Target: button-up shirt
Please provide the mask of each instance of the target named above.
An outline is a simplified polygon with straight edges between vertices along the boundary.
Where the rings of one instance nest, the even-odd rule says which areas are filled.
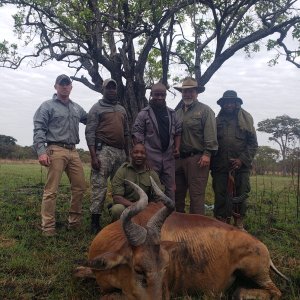
[[[112,194],[121,196],[130,201],[134,202],[139,199],[139,195],[135,191],[131,185],[124,181],[124,179],[130,180],[144,190],[144,192],[148,195],[149,201],[158,198],[155,194],[151,184],[150,177],[151,176],[158,186],[163,190],[157,173],[153,170],[144,170],[138,171],[133,167],[131,163],[125,162],[117,171],[112,181]]]
[[[196,100],[190,105],[185,112],[184,107],[181,108],[176,112],[179,119],[182,123],[181,143],[180,148],[180,152],[187,153],[192,152],[196,152],[203,153],[209,156],[218,149],[217,135],[216,126],[215,115],[212,109],[208,106]]]
[[[78,144],[80,140],[79,137],[79,122],[86,124],[87,114],[81,106],[70,100],[65,104],[57,98],[57,94],[54,94],[53,99],[43,102],[36,112],[33,119],[34,127],[33,147],[39,156],[44,153],[46,153],[46,148],[45,144],[52,142],[67,144]]]

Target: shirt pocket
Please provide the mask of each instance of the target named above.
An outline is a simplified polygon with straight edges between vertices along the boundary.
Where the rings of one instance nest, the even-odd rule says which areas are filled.
[[[187,121],[187,125],[190,130],[194,132],[201,132],[203,128],[202,124],[202,120],[201,116],[193,116]]]
[[[236,128],[235,136],[237,140],[244,141],[246,140],[246,131],[242,130],[238,128]]]
[[[53,119],[52,124],[53,125],[56,127],[59,127],[64,126],[65,121],[66,117],[64,114],[58,111],[57,111],[53,114],[52,121]]]

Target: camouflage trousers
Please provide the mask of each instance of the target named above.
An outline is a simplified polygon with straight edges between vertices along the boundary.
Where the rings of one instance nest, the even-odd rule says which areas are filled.
[[[126,158],[125,151],[111,146],[104,145],[100,151],[97,151],[97,156],[101,164],[100,169],[96,170],[92,169],[91,172],[90,183],[91,181],[91,201],[90,212],[93,214],[100,214],[103,208],[104,202],[106,197],[107,189],[107,184],[108,178],[112,179],[116,172],[119,167],[125,162]]]

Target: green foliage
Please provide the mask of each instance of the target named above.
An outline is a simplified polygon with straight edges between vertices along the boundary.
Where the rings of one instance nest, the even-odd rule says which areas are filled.
[[[267,172],[271,172],[275,170],[276,170],[276,162],[279,158],[280,151],[279,153],[279,151],[268,146],[259,146],[254,160],[254,164],[256,173],[260,175],[263,175]]]
[[[239,50],[244,49],[248,56],[260,50],[263,45],[259,41],[275,32],[285,32],[291,29],[294,40],[299,40],[299,16],[292,1],[285,0],[267,1],[176,1],[172,0],[150,1],[131,1],[117,0],[112,2],[79,0],[64,1],[24,0],[0,1],[0,4],[11,4],[18,8],[18,12],[14,14],[15,32],[24,45],[32,44],[36,52],[23,57],[18,52],[22,49],[4,40],[0,45],[0,61],[4,67],[17,68],[24,58],[34,60],[34,65],[41,65],[50,58],[66,62],[73,68],[86,70],[91,77],[91,81],[78,75],[77,80],[98,91],[101,84],[102,73],[100,67],[107,71],[123,85],[124,80],[140,81],[139,85],[145,84],[142,78],[146,77],[146,84],[160,79],[162,74],[171,74],[173,65],[180,64],[184,66],[185,72],[179,76],[195,75],[198,81],[205,85],[222,64]],[[277,44],[274,40],[267,45],[267,49],[271,49]],[[208,65],[204,73],[199,63]],[[131,92],[139,99],[140,95],[133,89]],[[159,55],[166,56],[167,60],[160,60]],[[159,39],[165,42],[158,45]]]
[[[0,145],[16,145],[16,141],[17,141],[16,139],[10,136],[2,135],[0,135]]]

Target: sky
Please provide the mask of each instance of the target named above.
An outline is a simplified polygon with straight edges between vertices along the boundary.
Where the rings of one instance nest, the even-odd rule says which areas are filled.
[[[238,52],[235,56],[228,60],[223,65],[215,74],[206,86],[205,92],[199,95],[199,100],[212,108],[217,115],[220,108],[216,103],[226,90],[235,90],[244,103],[242,107],[252,114],[256,128],[257,123],[268,118],[273,118],[285,114],[295,118],[300,118],[300,70],[283,59],[274,67],[269,67],[267,63],[272,57],[270,53],[262,52],[255,54],[252,59],[247,58],[243,52]],[[32,146],[33,126],[33,115],[42,102],[51,98],[55,91],[53,86],[56,78],[59,74],[73,75],[71,70],[63,63],[51,62],[43,67],[33,68],[25,64],[16,70],[0,68],[0,86],[1,90],[0,103],[0,134],[14,137],[20,146]],[[71,95],[71,99],[78,103],[87,111],[102,96],[78,82],[73,82],[73,89]],[[0,40],[13,38],[11,13],[10,9],[3,7],[0,10]],[[180,100],[180,93],[172,89],[172,93],[167,94],[167,105],[173,109]],[[258,132],[258,142],[260,146],[265,145],[278,149],[276,144],[269,142],[267,134]],[[79,148],[87,149],[84,134],[84,125],[80,125],[80,140]]]

